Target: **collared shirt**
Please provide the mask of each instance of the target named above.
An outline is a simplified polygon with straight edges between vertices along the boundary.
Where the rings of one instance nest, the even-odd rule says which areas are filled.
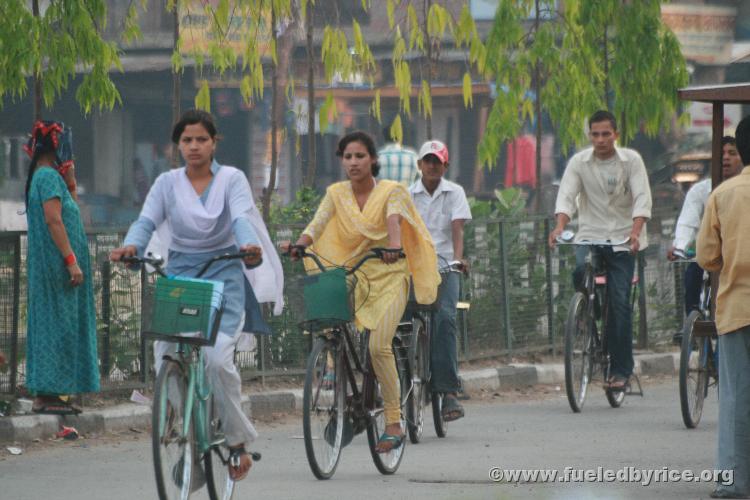
[[[455,259],[452,238],[452,221],[460,219],[467,220],[472,220],[470,208],[463,188],[459,185],[444,178],[443,177],[432,195],[427,191],[421,179],[415,182],[408,188],[412,198],[433,239],[436,251],[439,257],[439,265],[443,265]]]
[[[700,227],[706,203],[711,192],[711,179],[706,179],[697,183],[690,188],[685,198],[682,209],[676,224],[675,233],[673,244],[675,248],[683,251],[689,248],[694,242],[697,233]]]
[[[634,219],[640,217],[650,219],[652,202],[647,172],[641,156],[634,150],[616,147],[614,158],[604,161],[598,160],[593,153],[593,148],[588,148],[574,155],[569,161],[561,181],[556,204],[555,213],[563,213],[572,219],[577,209],[579,214],[578,229],[575,241],[608,239],[621,240],[628,237],[632,229]],[[645,223],[640,234],[640,248],[644,249],[648,245]],[[616,247],[615,250],[627,250],[627,247]]]
[[[417,163],[418,155],[413,149],[404,147],[396,143],[391,143],[382,148],[378,152],[378,162],[381,167],[379,178],[393,180],[399,182],[407,187],[412,183],[419,178],[419,171]]]
[[[723,334],[732,332],[750,324],[750,258],[750,247],[747,243],[747,236],[750,232],[750,217],[746,216],[750,202],[750,167],[746,166],[740,174],[722,183],[709,197],[697,239],[697,262],[703,268],[712,272],[720,271],[718,292],[716,300],[716,322],[718,333]]]

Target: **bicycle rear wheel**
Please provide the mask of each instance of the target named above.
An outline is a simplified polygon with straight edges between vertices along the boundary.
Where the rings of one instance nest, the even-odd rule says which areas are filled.
[[[306,453],[311,470],[317,479],[328,479],[333,476],[340,457],[345,427],[345,406],[344,397],[346,390],[346,376],[342,365],[343,347],[339,342],[318,338],[315,342],[308,361],[303,396],[303,430]]]
[[[699,311],[692,311],[687,317],[683,332],[680,359],[679,386],[682,418],[686,428],[695,428],[701,419],[704,399],[707,391],[709,377],[707,371],[708,361],[708,339],[701,337],[697,339],[694,335],[694,325],[702,316]]]
[[[379,384],[376,379],[372,368],[372,364],[368,362],[369,368],[365,382],[366,386],[365,399],[366,408],[370,411],[370,421],[367,428],[368,442],[372,457],[377,469],[384,475],[389,475],[395,473],[401,463],[406,445],[406,439],[404,439],[399,447],[391,449],[388,453],[377,453],[376,446],[385,429],[386,425],[383,407],[383,399]],[[401,392],[400,398],[402,411],[401,428],[405,431],[405,423],[403,417],[404,403],[407,398],[408,384],[411,375],[407,361],[408,352],[402,346],[394,344],[393,348]]]
[[[564,360],[566,393],[571,409],[577,413],[582,410],[593,369],[593,338],[591,330],[591,319],[588,314],[587,307],[588,303],[584,294],[580,291],[575,293],[570,303],[565,328]]]
[[[220,441],[221,443],[209,449],[204,458],[204,463],[206,479],[209,496],[211,500],[233,500],[236,488],[236,483],[230,478],[228,468],[229,450],[223,437],[224,433],[222,423],[218,416],[215,400],[212,393],[208,406],[207,424],[208,428],[208,435],[212,442]]]
[[[188,498],[193,490],[199,487],[194,480],[194,468],[195,454],[193,434],[193,423],[189,422],[187,434],[185,434],[185,402],[187,395],[187,380],[180,364],[170,360],[164,360],[155,385],[154,404],[152,412],[152,446],[157,492],[161,500],[182,499]]]
[[[429,355],[427,334],[424,322],[420,320],[414,321],[415,331],[412,337],[414,340],[412,347],[412,388],[407,401],[407,421],[409,437],[412,443],[416,444],[420,442],[424,428],[424,408],[427,402],[427,388],[426,384],[428,375],[427,370],[428,357]]]

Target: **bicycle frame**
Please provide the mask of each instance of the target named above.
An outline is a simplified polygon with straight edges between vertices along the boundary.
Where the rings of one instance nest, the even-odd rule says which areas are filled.
[[[195,419],[194,423],[195,441],[199,454],[203,455],[211,450],[213,446],[220,444],[222,440],[211,441],[209,434],[208,409],[209,399],[212,393],[211,388],[207,380],[204,367],[204,354],[202,349],[191,349],[190,359],[186,361],[184,350],[188,347],[181,343],[177,350],[179,356],[188,370],[188,387],[186,396],[184,413],[186,417],[183,424],[183,435],[187,436],[191,419]],[[166,403],[160,401],[160,405]]]
[[[598,261],[599,257],[595,253],[597,247],[591,246],[588,250],[585,260],[585,268],[583,278],[583,288],[586,292],[587,299],[587,316],[590,322],[589,327],[591,330],[595,345],[595,356],[593,361],[601,365],[602,371],[606,381],[608,375],[609,355],[606,342],[607,338],[606,332],[608,313],[607,283],[596,283],[596,277],[601,274],[601,269]],[[597,300],[601,311],[601,320],[602,330],[600,333],[596,326],[596,310]]]

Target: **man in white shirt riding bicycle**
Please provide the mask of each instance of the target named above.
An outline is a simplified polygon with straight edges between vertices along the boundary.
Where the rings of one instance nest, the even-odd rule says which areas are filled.
[[[419,151],[418,162],[422,177],[409,187],[410,194],[434,241],[440,268],[459,260],[464,271],[468,269],[463,252],[464,225],[467,220],[471,220],[471,213],[465,193],[461,186],[444,178],[449,165],[449,155],[447,147],[441,141],[431,140],[423,144]],[[442,272],[442,281],[438,290],[438,309],[434,316],[430,355],[432,371],[431,387],[432,393],[446,393],[442,411],[444,420],[451,421],[463,417],[464,411],[456,396],[460,388],[458,373],[456,343],[456,309],[459,296],[459,274]]]
[[[651,216],[651,195],[647,172],[641,156],[633,150],[616,146],[618,135],[615,117],[609,111],[599,110],[589,118],[589,136],[592,146],[574,155],[569,161],[561,181],[555,209],[557,224],[549,236],[549,244],[552,248],[577,209],[578,211],[578,230],[575,240],[606,240],[619,241],[629,237],[628,245],[602,248],[598,253],[607,269],[608,295],[611,316],[607,323],[610,357],[610,375],[606,389],[623,390],[626,386],[634,368],[632,349],[632,313],[629,298],[636,253],[647,246],[645,223]],[[587,248],[582,245],[576,249],[576,270],[574,274],[574,285],[580,288]]]
[[[709,178],[696,183],[691,187],[686,196],[675,229],[675,235],[672,246],[667,253],[667,258],[672,261],[677,260],[676,250],[687,256],[695,255],[694,245],[696,236],[701,224],[705,206],[712,188],[712,182]],[[692,262],[685,268],[684,281],[684,290],[685,312],[688,314],[699,307],[701,286],[703,278],[703,271],[697,263]],[[722,167],[723,181],[738,175],[743,167],[742,161],[738,152],[735,139],[730,136],[723,136],[722,141]]]

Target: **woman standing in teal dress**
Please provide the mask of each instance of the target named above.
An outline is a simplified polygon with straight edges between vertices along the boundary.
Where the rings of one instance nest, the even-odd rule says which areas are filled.
[[[26,387],[37,396],[32,407],[36,413],[77,414],[81,410],[64,400],[59,396],[99,391],[99,379],[96,345],[96,326],[91,269],[87,240],[75,194],[76,186],[72,156],[72,133],[63,123],[50,121],[36,121],[25,149],[31,158],[25,194],[28,229],[28,248],[27,263],[28,273],[27,368]]]

